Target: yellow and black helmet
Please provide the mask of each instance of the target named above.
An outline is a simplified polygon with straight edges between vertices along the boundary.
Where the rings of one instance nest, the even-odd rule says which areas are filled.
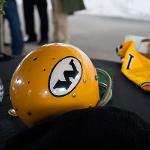
[[[68,44],[56,43],[45,45],[33,51],[26,56],[19,65],[15,71],[12,78],[10,86],[10,96],[13,107],[17,114],[26,125],[31,126],[49,117],[57,116],[66,112],[77,109],[81,109],[90,107],[94,107],[97,105],[103,105],[108,102],[110,95],[107,91],[105,95],[104,101],[101,100],[99,93],[99,86],[97,72],[94,66],[88,56],[82,51],[78,48]],[[104,84],[101,85],[105,88],[108,88],[108,86]],[[110,90],[111,85],[110,83],[109,90]],[[110,80],[109,76],[107,80]],[[105,74],[103,70],[102,73]]]

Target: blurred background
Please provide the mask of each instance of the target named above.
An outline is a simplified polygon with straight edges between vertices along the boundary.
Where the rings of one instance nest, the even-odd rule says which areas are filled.
[[[126,35],[131,34],[149,37],[150,35],[150,1],[148,0],[102,0],[83,0],[86,8],[85,10],[77,11],[72,15],[68,16],[70,38],[68,42],[78,47],[84,51],[90,58],[100,59],[114,61],[120,61],[115,52],[115,48],[123,42]],[[52,22],[53,18],[52,15],[52,5],[50,0],[47,0],[48,8],[47,7],[48,17],[48,22],[49,30],[48,34],[49,38],[49,43],[53,42],[53,27]],[[18,12],[21,24],[21,28],[24,39],[28,38],[27,37],[25,29],[25,25],[23,11],[23,4],[22,0],[16,0]],[[5,43],[10,43],[11,43],[11,39],[9,25],[8,21],[6,19],[4,26],[4,32],[5,34],[4,39]],[[34,49],[40,46],[36,43],[25,43],[22,54],[24,55],[28,53]],[[39,16],[36,6],[34,10],[35,30],[39,39],[39,34],[40,23]],[[4,53],[11,54],[11,47],[6,44],[4,49]]]

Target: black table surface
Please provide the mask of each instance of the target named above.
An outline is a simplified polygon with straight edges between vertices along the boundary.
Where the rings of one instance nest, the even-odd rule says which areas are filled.
[[[137,86],[126,78],[121,72],[121,65],[122,64],[113,62],[100,60],[92,60],[96,68],[108,68],[112,69],[114,73],[113,82],[113,96],[111,102],[109,102],[108,106],[113,106],[127,110],[128,110],[137,114],[143,119],[149,123],[150,123],[150,93],[142,90]],[[10,117],[7,113],[8,109],[11,108],[11,104],[9,98],[9,86],[12,75],[15,69],[23,57],[17,57],[7,61],[0,61],[0,76],[2,79],[4,86],[5,91],[4,98],[2,103],[0,103],[0,149],[2,149],[7,139],[11,137],[21,131],[27,128],[18,118],[14,118]]]

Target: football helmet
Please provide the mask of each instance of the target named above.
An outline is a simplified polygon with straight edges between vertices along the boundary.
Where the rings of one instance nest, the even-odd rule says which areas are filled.
[[[52,44],[48,44],[38,48],[27,55],[21,62],[15,71],[12,77],[10,87],[10,97],[13,107],[17,114],[24,123],[28,126],[33,126],[41,121],[50,117],[54,117],[69,111],[77,109],[81,109],[90,107],[101,106],[105,105],[110,99],[111,95],[111,79],[109,75],[101,69],[97,71],[88,56],[82,51],[78,48],[68,44],[58,43],[54,43]],[[98,75],[101,72],[105,76],[109,84],[101,83],[100,84],[106,91],[102,99],[99,94],[99,90]]]
[[[144,55],[140,52],[135,49],[135,41],[131,40],[130,41],[124,42],[120,47],[116,49],[117,51],[118,56],[120,56],[122,60],[122,66],[121,71],[128,79],[132,81],[142,89],[146,91],[150,92],[150,58]]]

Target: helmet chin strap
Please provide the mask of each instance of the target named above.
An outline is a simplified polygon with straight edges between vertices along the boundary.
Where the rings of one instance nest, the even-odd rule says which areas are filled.
[[[106,83],[99,82],[99,88],[103,88],[105,91],[104,95],[102,96],[100,101],[98,102],[97,106],[103,107],[104,106],[111,100],[112,94],[112,80],[109,74],[105,71],[101,69],[97,68],[96,69],[98,76],[99,78],[99,74],[101,77],[101,75],[105,78],[106,82]]]

